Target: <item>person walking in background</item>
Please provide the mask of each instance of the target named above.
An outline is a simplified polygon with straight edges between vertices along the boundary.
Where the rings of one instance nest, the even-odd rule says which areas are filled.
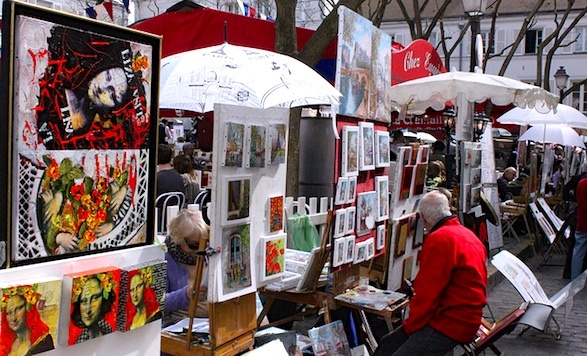
[[[451,214],[448,198],[439,191],[431,191],[423,197],[419,205],[419,215],[428,234],[425,238],[422,250],[421,266],[413,284],[414,295],[410,301],[410,309],[408,318],[404,320],[401,326],[382,339],[374,355],[401,355],[446,354],[459,344],[473,341],[481,323],[483,311],[487,301],[486,296],[487,272],[486,261],[487,257],[485,247],[473,232],[460,224],[458,218]]]
[[[182,192],[185,196],[185,191],[183,179],[179,173],[171,167],[171,162],[173,154],[172,148],[166,144],[160,144],[158,147],[158,157],[157,190],[157,197],[164,193],[173,192]],[[161,209],[164,203],[162,200],[157,203],[157,208]],[[169,201],[168,205],[176,205],[180,202],[173,202]]]
[[[173,158],[173,167],[181,176],[183,180],[184,187],[186,198],[188,204],[194,203],[196,197],[200,190],[200,184],[197,173],[196,174],[192,165],[192,161],[190,157],[185,155],[179,155]]]
[[[393,132],[393,140],[391,144],[390,145],[390,157],[392,161],[398,160],[397,159],[397,155],[399,151],[399,147],[405,145],[406,141],[402,131],[401,130],[397,130]]]

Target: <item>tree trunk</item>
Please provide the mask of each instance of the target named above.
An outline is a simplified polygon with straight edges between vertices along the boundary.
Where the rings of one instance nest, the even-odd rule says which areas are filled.
[[[284,54],[295,57],[297,56],[297,39],[295,19],[295,12],[297,4],[297,0],[276,0],[277,17],[274,24],[275,28],[275,51],[278,53]]]

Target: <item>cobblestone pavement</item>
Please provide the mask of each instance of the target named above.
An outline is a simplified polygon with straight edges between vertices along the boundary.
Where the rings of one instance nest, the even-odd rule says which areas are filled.
[[[587,355],[587,289],[584,289],[575,296],[573,308],[565,324],[564,311],[564,304],[555,312],[554,317],[562,327],[562,334],[559,340],[551,335],[531,328],[520,335],[523,326],[518,325],[514,331],[498,340],[495,344],[502,353],[510,355]],[[498,319],[517,306],[525,302],[508,280],[503,279],[491,290],[488,296],[488,304],[494,316]],[[524,261],[531,268],[545,291],[546,295],[551,297],[570,281],[562,278],[563,266],[545,266],[538,268],[542,257],[538,255]],[[548,262],[553,264],[562,263],[562,256],[555,256]],[[490,313],[488,308],[485,309],[485,317],[490,320]],[[487,355],[494,354],[488,350]]]

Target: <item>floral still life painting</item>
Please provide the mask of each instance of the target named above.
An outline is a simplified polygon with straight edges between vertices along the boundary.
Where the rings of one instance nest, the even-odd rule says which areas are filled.
[[[61,279],[48,277],[27,284],[7,285],[0,286],[0,355],[32,355],[55,349],[57,334],[61,288]]]
[[[268,223],[269,227],[268,232],[273,233],[279,231],[283,229],[283,225],[284,209],[283,203],[284,199],[282,195],[271,197],[269,199],[269,216]]]
[[[263,262],[261,264],[262,268],[261,279],[263,281],[280,276],[285,273],[285,254],[286,234],[282,234],[275,236],[265,236],[261,237],[260,241],[262,249],[261,257],[263,258]]]
[[[139,164],[148,157],[143,150],[114,151],[57,151],[45,154],[33,154],[19,161],[20,169],[29,170],[34,178],[30,184],[24,184],[19,192],[23,196],[28,196],[37,204],[30,208],[22,207],[20,218],[30,222],[18,234],[14,251],[14,259],[18,261],[32,260],[36,258],[63,255],[141,243],[146,241],[147,207],[147,186],[146,171],[139,168]]]

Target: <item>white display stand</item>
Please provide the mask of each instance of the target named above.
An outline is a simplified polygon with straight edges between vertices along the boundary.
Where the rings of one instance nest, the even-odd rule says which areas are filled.
[[[124,267],[164,258],[164,252],[161,245],[150,245],[103,253],[95,255],[78,257],[44,263],[6,269],[0,271],[0,280],[4,283],[18,282],[24,279],[31,279],[52,276],[61,277],[65,274],[106,266]],[[148,355],[160,355],[161,319],[147,324],[141,328],[124,333],[116,332],[72,346],[61,345],[55,342],[55,349],[43,354],[45,355],[75,356],[82,355],[135,355],[139,356]],[[68,302],[61,300],[61,307],[69,307]]]

